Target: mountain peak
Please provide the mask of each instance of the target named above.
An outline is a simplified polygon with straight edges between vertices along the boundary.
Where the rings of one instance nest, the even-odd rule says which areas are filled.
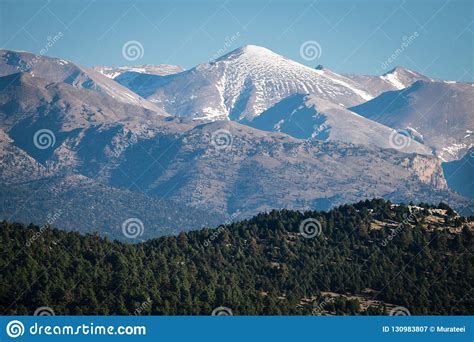
[[[238,58],[238,57],[255,58],[274,58],[276,57],[283,58],[283,57],[264,47],[259,46],[255,45],[245,45],[228,53],[217,59],[217,61]]]
[[[242,52],[251,53],[273,53],[272,51],[264,47],[255,45],[248,44],[243,46],[236,50],[241,50]]]
[[[392,74],[397,72],[401,72],[407,70],[409,70],[403,67],[398,65],[396,66],[385,73],[382,75]]]
[[[396,67],[383,74],[380,78],[386,81],[392,85],[395,89],[400,90],[405,88],[411,85],[416,81],[420,80],[431,81],[429,78],[419,73],[406,68],[400,66],[396,66]]]
[[[392,74],[395,75],[399,75],[416,76],[418,77],[421,76],[425,77],[419,73],[404,67],[400,66],[397,66],[382,75],[385,76]]]

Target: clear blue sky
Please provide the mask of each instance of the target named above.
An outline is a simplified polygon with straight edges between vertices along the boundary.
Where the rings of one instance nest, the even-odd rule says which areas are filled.
[[[309,66],[321,64],[337,72],[364,74],[379,74],[397,65],[405,66],[436,78],[473,81],[473,0],[353,1],[284,1],[280,0],[246,1],[164,1],[100,0],[92,1],[0,0],[0,47],[9,49],[22,50],[38,53],[46,46],[48,37],[53,37],[60,31],[64,36],[49,49],[47,55],[68,59],[87,66],[102,65],[112,66],[142,64],[177,64],[187,68],[207,61],[219,51],[226,52],[246,44],[260,45]],[[131,62],[122,56],[122,47],[129,40],[139,41],[144,49],[143,57]],[[300,54],[300,45],[309,40],[318,42],[322,50],[320,59],[307,61]],[[396,52],[415,31],[419,34],[400,53]],[[396,58],[389,62],[389,57],[394,54]],[[226,40],[232,44],[226,48]]]

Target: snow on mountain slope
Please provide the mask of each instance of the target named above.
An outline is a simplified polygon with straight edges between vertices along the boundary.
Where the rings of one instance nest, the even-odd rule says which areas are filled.
[[[395,148],[408,153],[431,154],[431,150],[425,146],[405,136],[400,136],[396,138],[394,130],[378,123],[367,119],[361,116],[327,100],[320,99],[314,95],[295,94],[284,99],[247,124],[252,127],[268,131],[282,132],[297,138],[338,141],[369,146],[373,145],[384,148]],[[397,138],[401,143],[396,145]]]
[[[244,119],[252,119],[285,97],[297,93],[312,93],[323,99],[349,106],[365,102],[373,97],[350,78],[334,73],[328,70],[316,70],[281,56],[263,47],[248,45],[233,51],[212,62],[199,65],[187,71],[161,79],[157,83],[150,82],[150,88],[130,88],[173,114],[197,119],[216,120],[228,119],[236,121]]]
[[[131,72],[135,73],[144,74],[156,75],[161,76],[165,76],[178,73],[185,70],[179,66],[166,64],[161,64],[159,65],[152,65],[132,66],[110,67],[102,66],[94,67],[93,69],[110,78],[113,79],[125,73]]]
[[[133,91],[141,96],[146,98],[154,93],[156,89],[169,82],[173,78],[175,77],[175,74],[164,76],[154,75],[135,72],[126,72],[114,78],[114,80],[124,86]]]
[[[415,82],[420,80],[427,81],[433,81],[430,78],[409,69],[397,66],[395,68],[380,76],[362,75],[347,75],[345,76],[357,83],[374,97],[379,95],[387,91],[400,90],[410,86]]]
[[[422,138],[425,144],[432,147],[442,159],[448,161],[460,158],[474,143],[473,136],[468,132],[472,132],[474,125],[474,88],[472,83],[433,81],[417,81],[411,86],[402,90],[386,92],[366,103],[349,109],[360,114],[367,118],[396,129],[406,129],[417,132]]]
[[[65,83],[48,81],[39,77],[34,77],[27,73],[17,73],[0,78],[0,127],[8,131],[16,127],[24,132],[34,127],[36,122],[40,121],[51,129],[56,128],[60,131],[71,131],[88,127],[92,125],[113,124],[120,123],[132,129],[144,124],[167,116],[168,113],[151,111],[141,107],[121,102],[105,94],[99,93],[89,89],[81,89]]]
[[[143,107],[148,109],[157,111],[159,109],[155,105],[144,99],[132,91],[94,70],[86,68],[65,60],[29,53],[0,49],[0,76],[4,76],[14,74],[20,72],[27,72],[34,77],[39,77],[54,82],[61,82],[70,84],[78,88],[90,89],[108,95],[121,102]]]

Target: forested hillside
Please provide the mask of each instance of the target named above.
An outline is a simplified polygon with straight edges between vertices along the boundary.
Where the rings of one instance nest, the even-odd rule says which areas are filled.
[[[4,222],[0,224],[1,259],[0,308],[3,315],[30,315],[39,307],[49,306],[56,314],[89,315],[133,314],[180,315],[209,315],[216,308],[221,306],[231,309],[234,315],[275,315],[388,314],[394,306],[404,306],[413,315],[474,314],[473,290],[474,278],[473,219],[459,216],[443,203],[437,208],[426,206],[397,206],[383,200],[373,200],[339,207],[328,212],[271,211],[248,220],[212,229],[206,229],[151,240],[138,244],[130,244],[104,239],[95,235],[85,235],[42,227]]]

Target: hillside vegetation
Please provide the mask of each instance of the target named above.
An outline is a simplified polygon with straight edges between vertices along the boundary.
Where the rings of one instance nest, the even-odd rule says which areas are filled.
[[[413,315],[468,315],[474,313],[473,290],[474,278],[473,219],[459,216],[443,203],[436,208],[425,205],[413,206],[395,205],[383,200],[373,200],[338,207],[328,212],[301,212],[285,210],[261,214],[251,219],[212,229],[206,229],[151,240],[138,244],[129,244],[105,239],[95,235],[85,235],[42,227],[5,222],[0,223],[1,258],[0,311],[8,315],[31,315],[37,307],[49,306],[56,314],[81,315],[149,315],[208,315],[217,307],[223,306],[232,310],[234,315],[275,315],[388,314],[393,306],[404,306]]]

